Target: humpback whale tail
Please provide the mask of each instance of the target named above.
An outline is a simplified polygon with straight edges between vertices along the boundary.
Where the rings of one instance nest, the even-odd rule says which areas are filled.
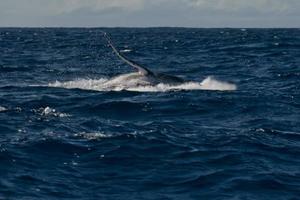
[[[108,44],[112,49],[117,56],[126,63],[131,66],[137,69],[140,74],[143,75],[151,75],[152,73],[151,71],[146,68],[141,66],[133,61],[127,58],[119,52],[115,46],[113,44],[110,38],[106,32],[102,31],[101,31],[103,34],[105,39],[107,40]]]
[[[224,82],[217,81],[210,77],[207,78],[201,82],[187,81],[179,77],[174,76],[162,73],[153,72],[144,67],[141,66],[130,60],[120,53],[117,49],[113,44],[110,38],[107,33],[101,31],[101,32],[114,52],[122,61],[138,70],[138,72],[123,74],[118,75],[109,79],[105,78],[101,78],[100,80],[81,80],[65,82],[57,82],[48,85],[52,87],[77,88],[101,91],[116,91],[125,90],[129,91],[152,92],[161,92],[177,90],[236,90],[236,85]]]

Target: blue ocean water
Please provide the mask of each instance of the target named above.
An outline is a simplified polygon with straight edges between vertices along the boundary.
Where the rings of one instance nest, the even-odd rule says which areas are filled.
[[[141,199],[296,199],[300,199],[300,65],[300,29],[211,29],[155,28],[67,29],[63,28],[0,28],[0,199]],[[135,71],[120,61],[108,46],[100,31],[108,32],[117,47],[125,56],[154,70],[186,79],[187,83],[174,87],[163,84],[147,87],[137,87],[123,88],[124,82],[117,82],[118,87],[108,88],[103,86],[111,77]]]

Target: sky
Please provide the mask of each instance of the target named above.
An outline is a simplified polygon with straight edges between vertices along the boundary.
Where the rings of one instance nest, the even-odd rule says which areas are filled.
[[[253,27],[264,28],[272,28],[289,27],[300,28],[300,0],[0,0],[0,27],[162,27],[203,27],[207,28],[214,27],[234,27],[249,28]]]

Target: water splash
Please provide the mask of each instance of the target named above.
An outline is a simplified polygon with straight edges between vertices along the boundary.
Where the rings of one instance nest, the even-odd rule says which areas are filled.
[[[133,51],[130,49],[124,49],[119,51],[122,53],[127,53]]]
[[[40,115],[40,116],[44,116],[44,117],[48,116],[61,117],[70,117],[71,115],[64,113],[59,112],[55,109],[51,108],[47,106],[48,107],[36,109],[33,109],[33,113],[34,112]]]
[[[7,111],[7,108],[0,106],[0,112]]]
[[[234,84],[222,81],[217,80],[215,79],[211,76],[209,76],[201,82],[201,86],[203,90],[213,90],[228,91],[232,91],[237,89],[237,86]]]
[[[89,140],[98,140],[106,138],[110,138],[114,136],[111,134],[106,134],[102,132],[87,133],[83,132],[84,133],[78,133],[74,134],[74,137],[79,138],[81,138]]]
[[[162,92],[186,90],[204,90],[227,91],[232,91],[237,89],[237,86],[235,84],[229,83],[222,81],[217,80],[210,76],[206,78],[201,82],[196,82],[192,81],[183,83],[178,85],[173,85],[165,84],[161,83],[156,85],[141,85],[137,83],[142,80],[136,80],[128,81],[124,82],[122,79],[118,80],[114,79],[115,80],[103,78],[97,79],[79,79],[71,81],[63,82],[57,81],[53,83],[48,84],[49,87],[55,87],[71,89],[76,89],[74,88],[86,90],[105,91],[121,91],[123,90],[141,92]]]

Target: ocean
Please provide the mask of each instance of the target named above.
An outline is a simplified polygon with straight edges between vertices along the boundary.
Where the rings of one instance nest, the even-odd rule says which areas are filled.
[[[259,199],[293,200],[300,199],[300,29],[207,29],[185,28],[0,28],[0,199],[36,200],[41,199],[79,199],[83,200],[102,199],[170,200],[209,199],[217,200],[230,199]],[[115,45],[123,55],[155,72],[159,72],[182,78],[185,82],[178,85],[163,83],[152,85],[138,85],[130,80],[111,78],[124,74],[133,73],[135,69],[121,61],[108,45],[101,31],[107,32]]]

